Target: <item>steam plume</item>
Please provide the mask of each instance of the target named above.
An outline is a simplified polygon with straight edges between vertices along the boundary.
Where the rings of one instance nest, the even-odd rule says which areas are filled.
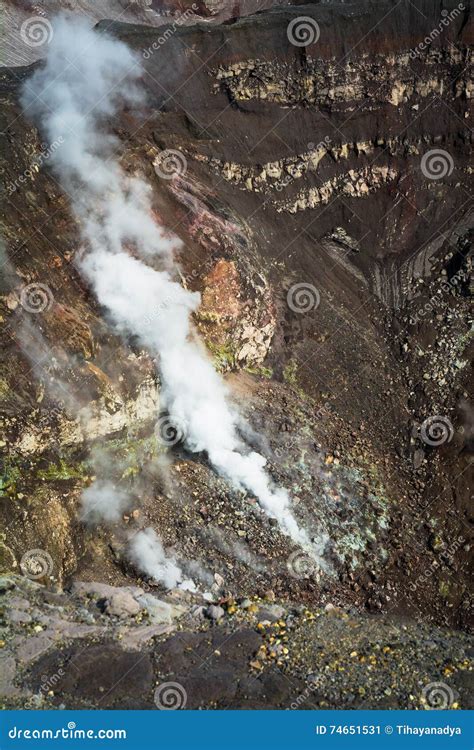
[[[119,521],[130,503],[130,499],[125,490],[115,486],[112,482],[100,480],[90,485],[82,494],[82,501],[83,519],[89,522],[94,521],[99,522],[103,520],[110,523],[115,523]]]
[[[196,589],[194,582],[188,579],[183,580],[183,575],[181,569],[175,559],[170,554],[166,554],[160,539],[152,528],[147,528],[137,533],[131,540],[129,550],[131,560],[139,566],[142,571],[156,580],[162,582],[168,588],[173,588],[178,587],[185,590],[195,591]]]
[[[62,136],[62,145],[51,154],[50,163],[70,196],[73,209],[79,219],[86,251],[79,262],[79,267],[121,334],[134,336],[157,360],[162,386],[162,403],[173,421],[182,426],[185,446],[192,452],[205,451],[215,469],[237,488],[252,491],[267,514],[275,518],[283,531],[305,547],[309,544],[306,533],[299,528],[291,511],[288,494],[283,490],[273,488],[265,469],[265,459],[242,443],[237,428],[239,418],[227,403],[225,386],[195,338],[189,315],[199,307],[200,295],[185,290],[173,279],[174,251],[181,244],[156,223],[151,210],[151,188],[141,179],[124,172],[115,153],[120,143],[106,131],[105,123],[125,106],[138,107],[144,102],[138,83],[142,72],[138,58],[121,42],[89,28],[83,23],[60,18],[56,21],[46,63],[25,85],[23,103],[51,142]],[[148,315],[161,303],[161,312],[147,325]],[[158,541],[149,534],[144,540],[151,546]],[[156,270],[141,259],[147,258],[162,270]],[[144,550],[136,541],[135,550],[137,555]]]

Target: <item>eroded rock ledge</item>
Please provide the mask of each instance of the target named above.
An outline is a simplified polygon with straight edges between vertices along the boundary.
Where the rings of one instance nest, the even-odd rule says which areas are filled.
[[[396,137],[391,138],[377,137],[365,140],[333,144],[329,138],[317,144],[308,143],[308,150],[295,155],[268,162],[261,165],[249,165],[223,160],[198,153],[190,155],[197,161],[205,162],[218,174],[228,181],[248,191],[259,192],[282,191],[289,185],[306,176],[320,172],[323,167],[327,167],[339,162],[349,161],[354,165],[359,157],[370,157],[372,162],[378,161],[374,172],[381,171],[380,162],[388,157],[399,157],[403,159],[420,156],[430,147],[439,144],[443,139],[441,135],[426,135],[411,139]],[[352,180],[355,170],[347,173]],[[343,178],[345,173],[339,172],[339,176]]]
[[[330,60],[307,56],[297,63],[284,61],[253,59],[220,66],[212,71],[217,81],[216,90],[223,89],[232,101],[264,100],[286,106],[302,106],[317,105],[350,111],[356,107],[367,111],[385,102],[396,107],[407,102],[413,97],[426,97],[433,94],[449,98],[470,97],[472,93],[472,84],[467,69],[470,59],[470,51],[465,46],[451,46],[446,49],[431,49],[419,56],[411,54],[409,50],[396,54],[383,55],[361,54],[358,59],[341,62],[334,58]],[[453,66],[458,66],[459,77],[453,79]]]

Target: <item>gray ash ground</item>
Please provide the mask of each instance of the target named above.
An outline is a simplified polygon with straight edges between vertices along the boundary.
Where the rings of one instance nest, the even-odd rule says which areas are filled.
[[[319,708],[431,708],[429,690],[431,683],[443,681],[451,709],[470,708],[470,638],[448,630],[387,617],[370,617],[328,605],[323,609],[275,601],[274,592],[237,601],[227,595],[211,606],[199,596],[176,591],[166,594],[146,593],[138,587],[114,588],[98,584],[76,584],[70,593],[54,593],[24,578],[4,576],[0,581],[3,608],[2,683],[4,707],[155,709],[159,688],[170,682],[179,684],[187,708],[278,708],[300,710]]]

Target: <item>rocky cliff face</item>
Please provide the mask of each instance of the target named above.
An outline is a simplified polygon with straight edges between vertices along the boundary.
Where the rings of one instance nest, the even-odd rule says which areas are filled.
[[[295,605],[301,618],[317,617],[328,604],[356,617],[365,612],[417,617],[424,623],[465,627],[470,611],[467,584],[471,516],[468,479],[472,452],[472,412],[467,402],[470,365],[469,299],[471,283],[470,52],[472,37],[468,2],[380,2],[310,4],[277,8],[236,20],[242,10],[207,8],[235,19],[225,24],[171,26],[168,35],[148,27],[107,21],[102,24],[142,54],[149,103],[139,119],[126,112],[112,125],[122,144],[122,166],[153,183],[155,215],[182,238],[181,282],[202,295],[194,324],[251,425],[276,481],[291,489],[295,512],[321,546],[321,569],[315,569],[257,509],[254,497],[233,491],[201,460],[176,447],[166,451],[153,434],[160,388],[147,355],[132,342],[119,340],[73,267],[81,248],[67,199],[48,170],[48,151],[17,102],[20,83],[32,72],[27,68],[5,69],[2,74],[5,205],[3,232],[6,253],[1,315],[6,359],[2,381],[5,462],[0,513],[4,525],[0,561],[5,572],[19,572],[24,553],[37,548],[47,551],[53,564],[42,583],[69,588],[74,578],[130,587],[139,575],[123,557],[126,532],[149,524],[187,560],[198,562],[209,585],[219,575],[213,598],[225,608],[225,626],[231,634],[241,615],[250,634],[258,625],[237,609],[248,598],[257,597],[257,608],[283,601],[286,621]],[[118,480],[133,489],[137,507],[112,529],[92,530],[81,523],[79,496],[98,469],[92,458],[100,448],[104,464],[120,466]],[[260,681],[254,704],[283,705],[289,698],[281,687],[268,699],[270,669],[294,678],[301,693],[314,666],[314,654],[302,656],[298,620],[287,660],[248,635],[245,668],[229,654],[246,692],[246,670]],[[202,639],[220,640],[208,617],[186,629],[199,654]],[[23,689],[12,679],[11,696],[34,693],[42,665],[27,674],[20,658]],[[442,666],[425,659],[420,662],[420,683],[441,679]],[[96,632],[80,631],[81,640],[99,636],[116,650],[106,617]],[[464,657],[453,655],[447,668],[461,691]],[[337,705],[339,693],[324,684],[316,705]],[[45,643],[46,658],[57,662],[58,640]],[[321,630],[336,639],[333,621],[323,615]],[[408,707],[409,700],[399,685],[394,705]],[[197,690],[196,705],[206,705],[206,681]],[[65,619],[77,621],[77,601],[72,599]],[[13,642],[7,639],[9,665],[16,663]],[[227,697],[229,706],[242,704],[241,693]],[[128,705],[127,698],[118,696],[113,705]],[[161,645],[170,634],[153,634]],[[296,22],[305,16],[304,37]]]
[[[138,23],[158,29],[169,25],[173,28],[201,23],[217,24],[236,18],[269,9],[274,6],[289,5],[291,0],[131,0],[58,0],[3,0],[2,5],[4,23],[0,32],[3,54],[0,66],[16,66],[29,64],[44,57],[51,37],[51,21],[57,14],[70,13],[83,18],[92,26],[99,21],[106,19],[120,20],[121,23]]]

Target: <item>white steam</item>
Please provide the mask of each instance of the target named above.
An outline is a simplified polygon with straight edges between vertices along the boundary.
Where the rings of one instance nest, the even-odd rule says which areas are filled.
[[[185,290],[171,275],[176,265],[172,255],[180,243],[155,222],[151,205],[151,189],[143,180],[124,172],[117,157],[119,142],[106,132],[106,123],[125,106],[138,107],[144,100],[137,83],[142,73],[139,60],[126,45],[77,21],[71,22],[63,18],[57,20],[45,65],[25,84],[23,103],[51,142],[62,136],[62,145],[51,154],[50,163],[71,197],[72,207],[79,220],[86,250],[78,265],[118,329],[126,336],[132,335],[156,358],[162,385],[161,400],[171,419],[184,428],[184,445],[192,452],[205,451],[215,469],[237,488],[252,491],[267,514],[276,519],[282,530],[298,543],[309,546],[308,536],[299,528],[291,511],[288,494],[283,490],[274,489],[264,469],[265,459],[256,452],[251,452],[239,437],[237,427],[239,419],[227,403],[225,386],[195,338],[189,316],[200,304],[200,295]],[[162,543],[148,531],[133,546],[135,556],[143,555],[142,568],[172,577],[158,547],[157,561],[153,562],[153,546]],[[152,259],[162,268],[158,271],[141,261],[141,257]],[[150,314],[161,303],[160,313],[147,325]]]
[[[196,587],[193,581],[188,579],[183,579],[183,572],[172,555],[166,553],[160,540],[153,528],[147,528],[137,533],[132,539],[129,546],[129,557],[142,571],[156,580],[161,582],[169,589],[177,587],[186,590],[195,591]]]
[[[98,480],[89,486],[82,494],[82,517],[84,521],[91,522],[97,522],[104,521],[110,523],[115,523],[119,521],[123,514],[130,504],[130,498],[128,493],[123,489],[118,487],[109,481]]]

